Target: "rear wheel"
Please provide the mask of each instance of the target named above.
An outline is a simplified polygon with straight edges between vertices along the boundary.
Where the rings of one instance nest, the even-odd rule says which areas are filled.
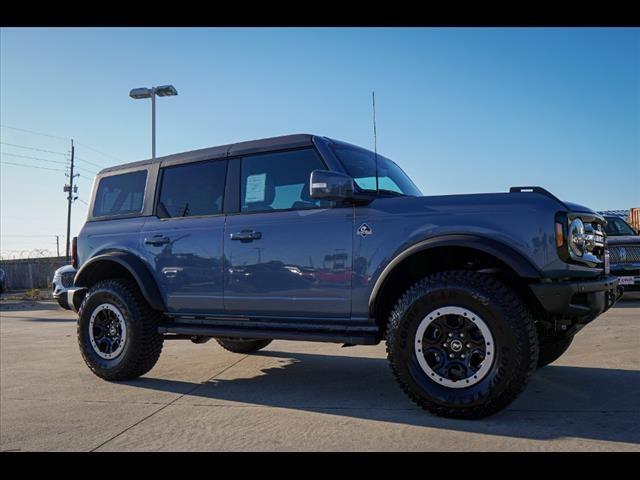
[[[229,351],[236,353],[252,353],[261,349],[268,345],[273,341],[270,339],[253,339],[231,338],[216,338],[216,340],[220,346]]]
[[[161,321],[161,314],[150,307],[144,299],[137,285],[128,279],[102,280],[92,286],[80,305],[77,333],[80,349],[85,362],[94,374],[106,380],[125,380],[138,377],[150,371],[157,361],[161,352],[163,343],[163,335],[158,333],[158,327]]]
[[[537,363],[538,351],[537,337],[533,321],[527,307],[519,296],[505,285],[490,275],[467,271],[450,271],[430,275],[407,290],[397,303],[390,317],[387,333],[387,353],[393,371],[399,384],[412,400],[435,415],[469,419],[486,417],[506,407],[521,393]]]
[[[548,365],[556,360],[566,352],[570,346],[574,338],[574,335],[563,335],[561,336],[553,336],[547,337],[541,336],[539,339],[539,356],[537,366],[538,369]]]

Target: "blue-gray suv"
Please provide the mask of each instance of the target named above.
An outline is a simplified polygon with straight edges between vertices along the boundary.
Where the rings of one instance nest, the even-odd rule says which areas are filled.
[[[86,223],[73,243],[74,285],[68,292],[68,303],[78,314],[78,340],[83,357],[92,372],[106,380],[130,379],[147,373],[158,360],[165,339],[189,339],[198,344],[213,338],[231,352],[252,353],[266,346],[274,339],[334,342],[350,345],[373,345],[385,340],[390,365],[401,387],[413,401],[436,415],[459,418],[481,418],[505,408],[522,392],[533,370],[556,360],[569,346],[575,333],[613,305],[619,296],[616,278],[609,275],[604,217],[585,207],[560,200],[541,187],[512,187],[508,193],[425,196],[396,163],[374,152],[327,137],[299,134],[220,146],[107,168],[96,175]]]

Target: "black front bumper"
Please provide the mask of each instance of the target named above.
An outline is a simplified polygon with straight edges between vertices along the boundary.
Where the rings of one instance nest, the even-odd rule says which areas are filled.
[[[552,315],[566,316],[575,318],[580,323],[588,323],[607,310],[620,298],[621,292],[618,287],[618,278],[614,276],[606,276],[598,279],[562,282],[537,283],[530,285],[533,292],[546,312]]]

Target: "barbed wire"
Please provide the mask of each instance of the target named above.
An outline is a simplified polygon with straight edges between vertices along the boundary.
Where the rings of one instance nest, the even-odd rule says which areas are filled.
[[[35,249],[11,250],[6,250],[0,251],[0,260],[8,260],[23,259],[34,258],[53,257],[57,257],[56,252],[49,249],[43,248],[33,248]]]

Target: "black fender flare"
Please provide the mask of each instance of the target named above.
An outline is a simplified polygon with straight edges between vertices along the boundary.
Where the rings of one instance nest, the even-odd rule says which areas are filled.
[[[385,267],[377,279],[369,297],[369,313],[373,316],[378,295],[390,273],[405,259],[416,253],[439,247],[465,247],[484,252],[497,258],[514,270],[519,276],[528,279],[540,279],[541,275],[539,271],[530,260],[526,259],[523,255],[504,243],[482,236],[463,234],[448,234],[426,239],[416,243],[397,254]]]
[[[99,268],[99,265],[108,262],[117,264],[125,268],[132,276],[136,282],[145,299],[154,310],[165,312],[165,305],[159,288],[149,269],[140,258],[131,253],[123,251],[114,251],[98,255],[92,258],[82,265],[75,277],[74,282],[75,286],[86,287],[86,284],[95,268]]]

